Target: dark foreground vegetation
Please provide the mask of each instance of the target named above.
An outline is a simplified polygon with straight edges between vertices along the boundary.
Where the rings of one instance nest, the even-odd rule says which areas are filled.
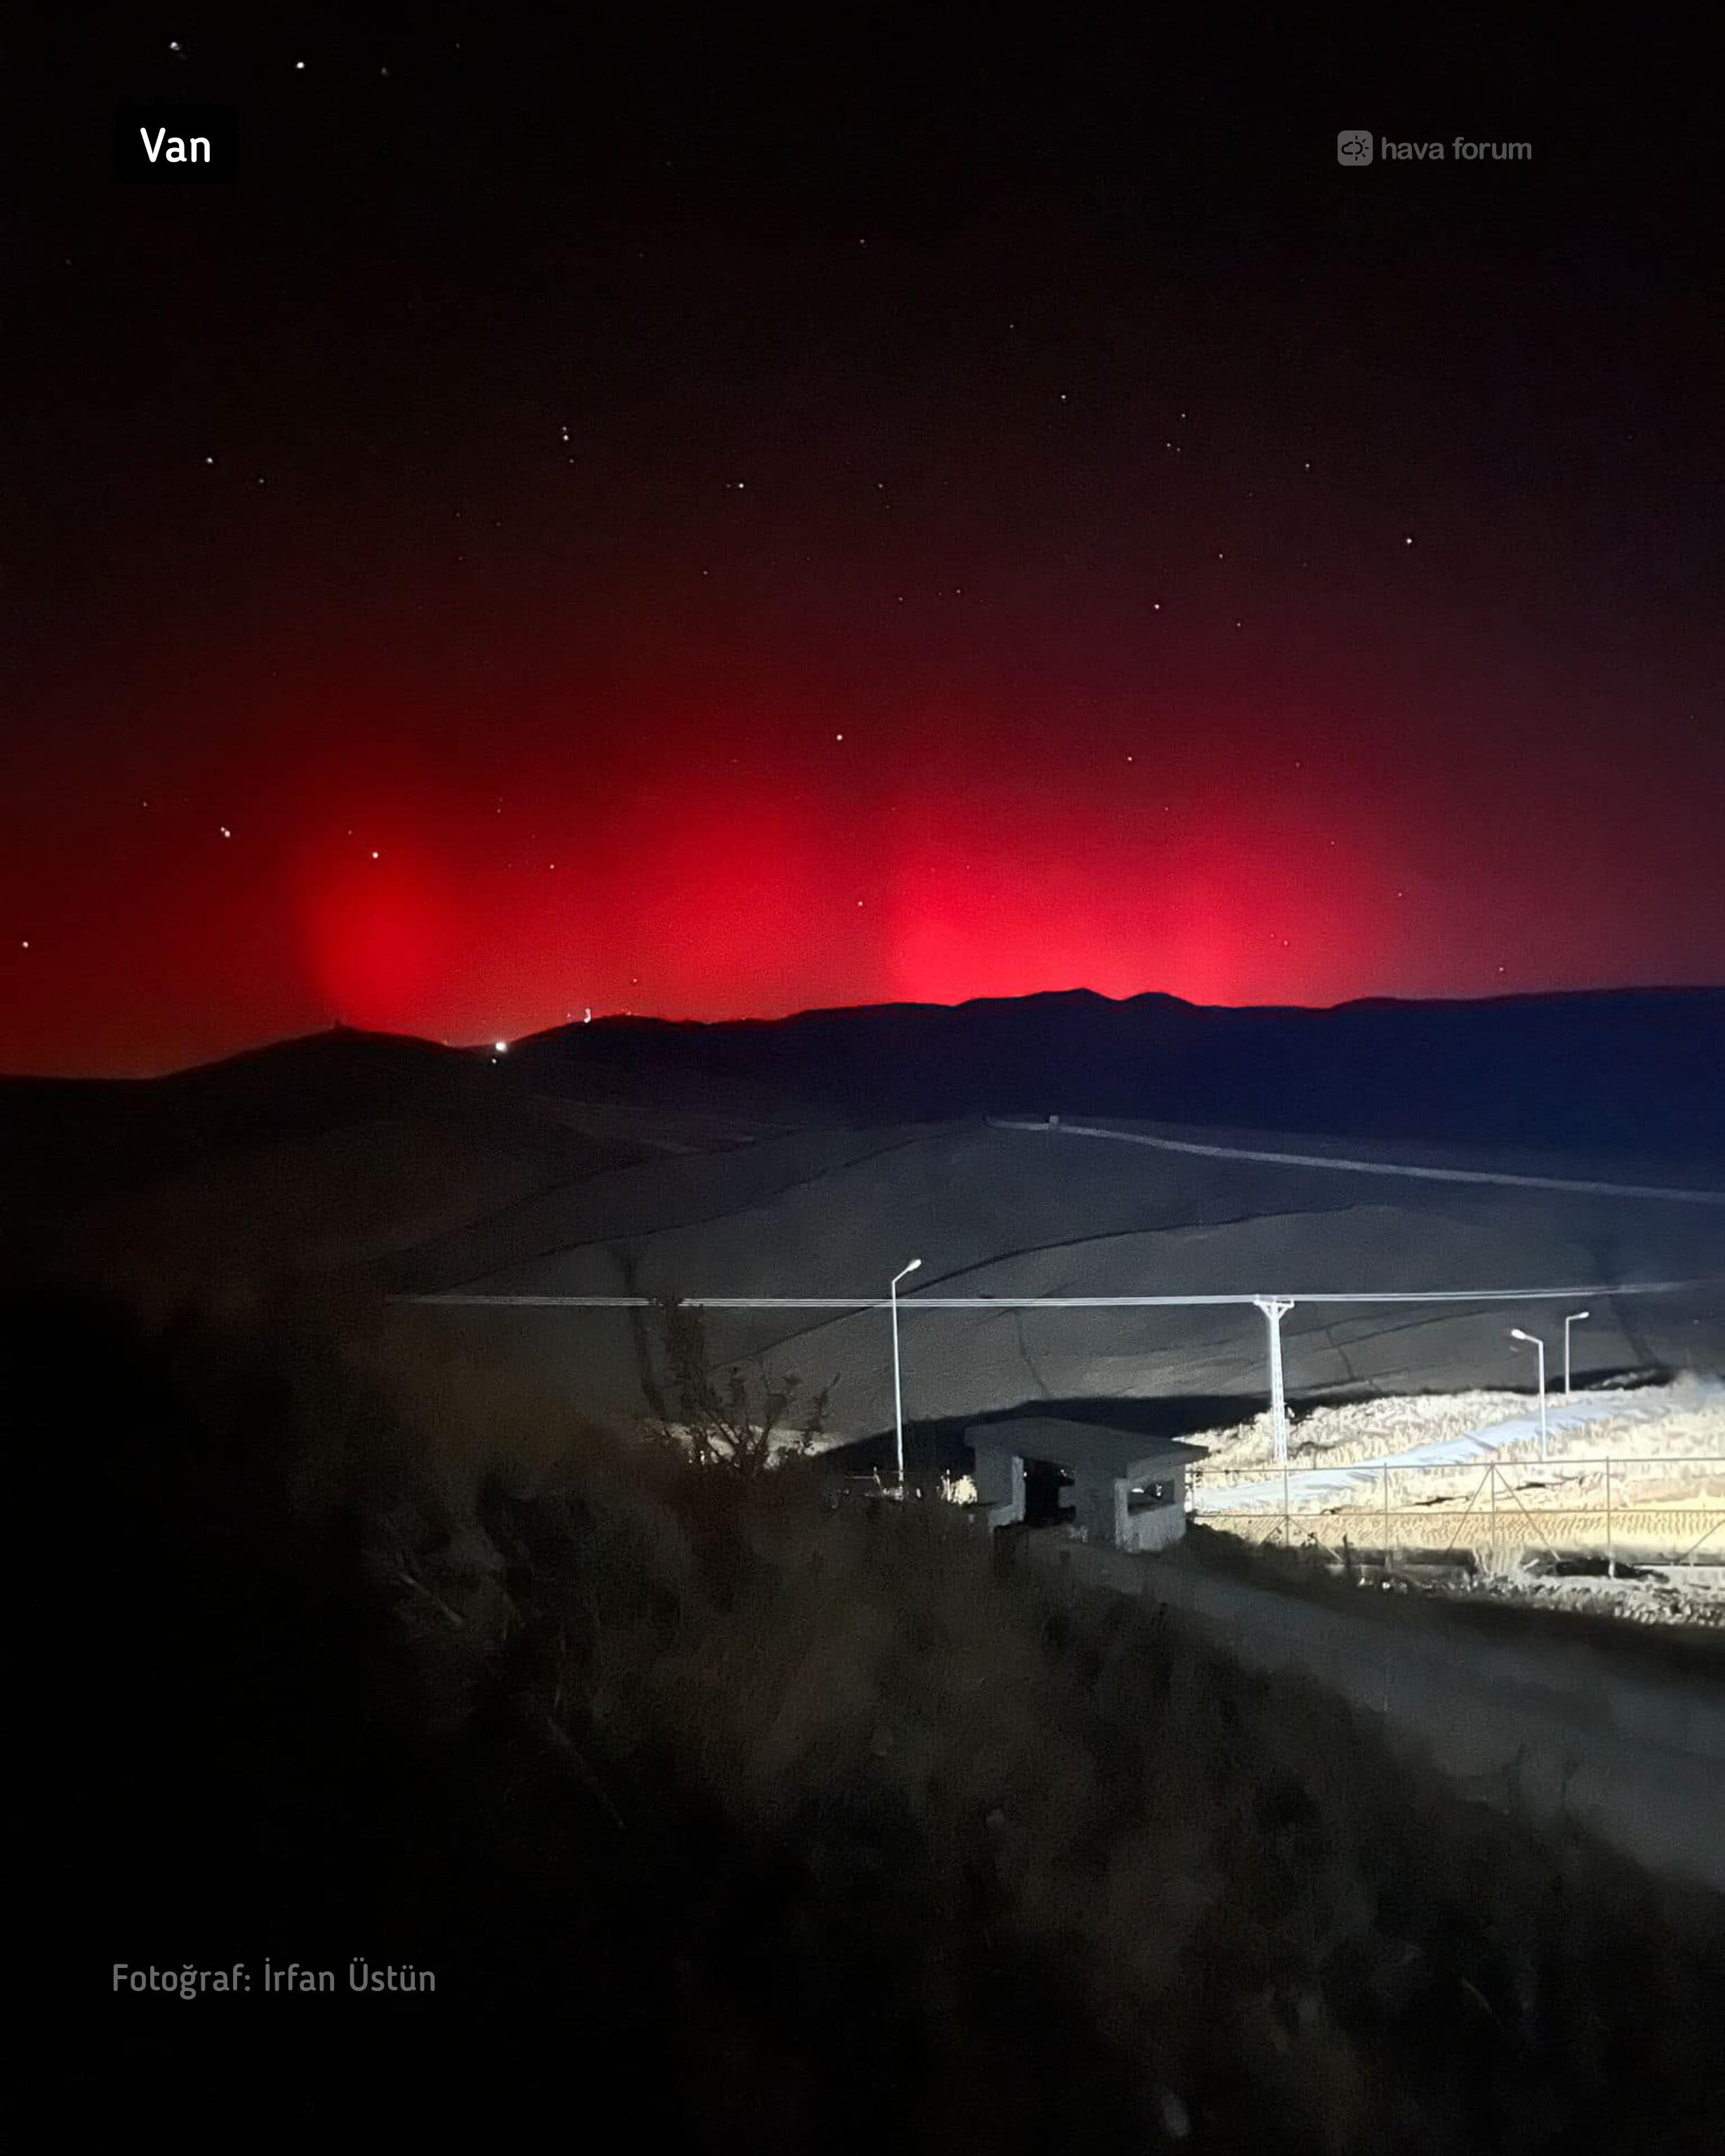
[[[830,1508],[812,1470],[746,1476],[593,1430],[451,1367],[392,1369],[379,1344],[338,1349],[316,1330],[188,1317],[151,1331],[93,1296],[19,1288],[7,1299],[16,1374],[35,1378],[36,1450],[52,1448],[56,1517],[100,1519],[59,1597],[92,1621],[63,1704],[89,1991],[107,2005],[110,1964],[330,1967],[342,1989],[297,2002],[112,1998],[112,2019],[214,2051],[284,2012],[308,2070],[333,2024],[418,2024],[492,2071],[505,2108],[554,2082],[578,2143],[615,2099],[634,2143],[669,2125],[684,2148],[1479,2152],[1569,2148],[1702,2149],[1717,2128],[1725,1946],[1718,1904],[1656,1885],[1585,1842],[1558,1843],[1404,1768],[1345,1710],[1296,1683],[1245,1675],[1125,1602],[999,1570],[987,1545],[941,1507]],[[436,1995],[379,2001],[345,1992],[352,1958],[434,1971]]]

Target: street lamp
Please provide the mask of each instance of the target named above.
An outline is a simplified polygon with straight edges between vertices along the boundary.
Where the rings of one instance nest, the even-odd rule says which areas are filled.
[[[1571,1373],[1571,1327],[1575,1322],[1586,1321],[1589,1317],[1590,1312],[1585,1310],[1565,1316],[1563,1322],[1564,1369],[1564,1395],[1567,1402],[1572,1396]]]
[[[922,1260],[915,1257],[893,1278],[890,1285],[891,1315],[896,1429],[896,1454],[897,1486],[901,1499],[905,1490],[905,1458],[897,1293],[899,1282],[920,1268]]]
[[[1512,1339],[1535,1346],[1538,1352],[1540,1434],[1540,1457],[1543,1462],[1547,1457],[1548,1439],[1547,1406],[1545,1374],[1545,1347],[1543,1340],[1519,1328],[1512,1328],[1509,1336]]]

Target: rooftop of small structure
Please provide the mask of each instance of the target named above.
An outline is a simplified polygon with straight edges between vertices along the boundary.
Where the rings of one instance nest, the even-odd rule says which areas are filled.
[[[965,1436],[973,1450],[1009,1454],[1096,1476],[1136,1482],[1204,1459],[1209,1449],[1187,1441],[1158,1437],[1100,1424],[1053,1417],[1018,1416],[969,1426]]]

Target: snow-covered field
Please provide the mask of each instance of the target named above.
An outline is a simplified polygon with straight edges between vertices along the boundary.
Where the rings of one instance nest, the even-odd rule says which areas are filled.
[[[1373,1462],[1522,1420],[1538,1410],[1527,1394],[1505,1391],[1471,1390],[1454,1393],[1375,1399],[1290,1412],[1289,1465],[1296,1469]],[[1547,1455],[1553,1460],[1571,1455],[1725,1454],[1725,1391],[1717,1382],[1685,1374],[1668,1384],[1575,1392],[1574,1404],[1589,1409],[1591,1419],[1579,1430],[1552,1429]],[[1267,1409],[1245,1422],[1202,1438],[1209,1453],[1206,1473],[1261,1468],[1274,1463],[1271,1419]],[[1528,1440],[1517,1440],[1502,1448],[1507,1456],[1535,1450]],[[1566,1403],[1556,1394],[1549,1402],[1551,1413],[1559,1414]]]
[[[1522,1552],[1725,1563],[1725,1389],[1717,1380],[1684,1377],[1666,1385],[1576,1395],[1573,1406],[1589,1418],[1567,1428],[1554,1421],[1543,1460],[1525,1396],[1483,1392],[1358,1403],[1307,1411],[1292,1422],[1286,1487],[1272,1461],[1268,1414],[1209,1439],[1210,1457],[1192,1479],[1194,1509],[1213,1524],[1255,1539],[1278,1538],[1290,1522],[1291,1538],[1375,1547],[1471,1549],[1507,1566]]]
[[[1686,1624],[1725,1630],[1725,1566],[1720,1566],[1718,1581],[1708,1580],[1694,1568],[1684,1568],[1675,1576],[1615,1579],[1597,1576],[1554,1577],[1526,1570],[1492,1571],[1462,1576],[1438,1591],[1461,1599],[1481,1598],[1640,1624]]]

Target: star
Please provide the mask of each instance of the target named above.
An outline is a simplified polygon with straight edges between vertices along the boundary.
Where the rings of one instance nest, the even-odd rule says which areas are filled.
[[[218,827],[220,835],[225,839],[230,839],[233,834],[231,829],[224,824]]]

